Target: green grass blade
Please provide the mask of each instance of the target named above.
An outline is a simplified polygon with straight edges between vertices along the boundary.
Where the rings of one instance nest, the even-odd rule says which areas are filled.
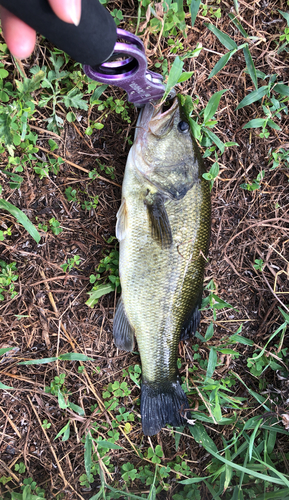
[[[68,406],[68,405],[65,400],[64,396],[60,389],[58,389],[58,403],[60,408],[62,409],[66,409]]]
[[[156,489],[154,484],[153,484],[150,489],[149,496],[148,494],[147,500],[156,500]]]
[[[76,403],[69,402],[69,408],[70,408],[78,414],[78,415],[83,416],[85,415],[83,408],[75,404]]]
[[[268,412],[272,411],[271,410],[268,406],[264,404],[265,398],[258,394],[254,391],[250,389],[236,372],[232,372],[239,381],[245,386],[248,391],[258,402],[258,403],[262,405],[264,409]]]
[[[93,361],[93,358],[91,358],[81,353],[68,353],[60,355],[58,359],[61,360],[81,361]]]
[[[236,464],[228,460],[222,456],[216,453],[208,448],[206,448],[209,453],[213,455],[216,459],[232,467],[232,468],[240,471],[255,477],[264,481],[272,483],[282,485],[286,485],[287,487],[287,480],[283,475],[284,480],[280,478],[280,479],[265,475],[257,472],[251,469],[249,469],[238,464]],[[268,463],[264,465],[268,466]],[[281,473],[278,474],[282,475]]]
[[[215,491],[211,485],[208,481],[204,480],[204,482],[210,492],[212,496],[212,499],[215,500],[221,500],[221,499]]]
[[[273,90],[277,92],[282,96],[289,96],[289,87],[287,85],[281,84],[276,84],[273,89]]]
[[[263,465],[268,469],[269,469],[275,474],[284,482],[283,484],[288,487],[289,487],[289,481],[281,472],[277,470],[269,464],[264,462],[265,461],[259,460],[257,457],[256,459],[257,461]],[[272,477],[271,475],[270,478]]]
[[[91,496],[89,500],[99,500],[102,496],[102,498],[106,498],[104,496],[105,492],[104,494],[104,486],[101,486],[101,488],[97,494],[92,497]]]
[[[114,291],[114,287],[109,283],[101,285],[99,285],[97,289],[90,292],[87,294],[90,296],[88,300],[84,303],[90,307],[93,307],[97,302],[100,297],[113,291]]]
[[[22,362],[19,362],[18,365],[38,365],[45,364],[56,361],[59,358],[55,357],[50,357],[52,358],[46,358],[31,360],[26,361]]]
[[[86,436],[85,442],[84,461],[86,474],[89,479],[90,476],[91,470],[91,466],[92,446],[92,438],[90,432],[88,432]]]
[[[229,340],[233,342],[237,342],[240,343],[244,345],[250,345],[250,346],[254,345],[254,343],[251,339],[247,339],[246,337],[241,336],[238,334],[233,334],[233,335],[229,337]]]
[[[288,12],[284,12],[280,10],[277,11],[286,19],[288,27],[289,27],[289,14]]]
[[[202,424],[197,423],[193,426],[189,425],[189,428],[192,435],[197,443],[202,444],[203,447],[207,450],[212,448],[217,452],[219,451],[218,450],[215,444],[211,438],[208,435],[205,429]]]
[[[6,201],[2,199],[0,199],[0,209],[6,210],[7,211],[16,218],[19,223],[21,224],[38,244],[41,238],[41,237],[35,226],[31,223],[27,216],[19,209],[9,202]]]
[[[204,124],[211,119],[214,115],[219,105],[220,100],[222,96],[227,90],[228,89],[224,89],[220,91],[219,91],[212,95],[204,111]]]
[[[175,430],[179,432],[176,432],[174,438],[175,436],[175,448],[177,452],[178,450],[180,439],[184,429],[184,426],[180,426],[182,427],[177,427]]]
[[[262,424],[262,420],[260,418],[258,422],[257,422],[253,432],[250,438],[249,445],[249,461],[251,461],[253,452],[253,448],[256,435],[261,424]]]
[[[267,451],[268,455],[271,455],[275,446],[276,442],[277,434],[276,432],[270,432],[268,433],[267,446]]]
[[[191,3],[190,7],[191,19],[191,23],[192,27],[194,26],[199,9],[199,5],[200,7],[201,0],[192,0]]]
[[[249,36],[243,27],[234,14],[230,13],[228,15],[231,20],[236,27],[237,27],[244,38],[248,38]]]
[[[268,86],[263,86],[259,88],[259,89],[252,92],[244,98],[241,102],[237,107],[236,110],[240,109],[255,102],[259,100],[263,97],[268,93]]]
[[[228,488],[231,482],[233,471],[232,467],[228,465],[225,465],[225,475],[224,488],[224,492]],[[229,461],[231,461],[231,457],[230,450],[227,448],[226,447],[225,454],[225,458]]]
[[[98,101],[103,92],[105,91],[108,86],[109,85],[104,84],[102,85],[101,85],[95,89],[90,99],[90,104],[93,104],[94,101]]]
[[[209,478],[213,476],[211,474],[210,476],[202,477],[198,477],[190,478],[185,480],[179,481],[178,485],[179,484],[181,484],[186,485],[198,483],[204,481],[204,480]]]
[[[171,68],[166,85],[165,91],[163,99],[164,101],[169,94],[172,88],[177,84],[179,79],[181,76],[184,63],[180,58],[181,57],[177,56],[174,61]]]
[[[209,79],[216,75],[227,63],[232,56],[236,51],[236,49],[230,51],[220,58],[218,62],[216,64],[208,77]]]
[[[115,444],[109,441],[103,440],[98,440],[94,438],[92,438],[95,443],[101,447],[107,449],[123,449],[122,447]]]
[[[206,375],[206,379],[209,378],[211,378],[213,374],[217,364],[217,353],[215,349],[211,347],[210,351],[207,369]]]
[[[128,492],[124,491],[117,490],[111,486],[107,484],[104,486],[110,490],[115,493],[119,493],[120,494],[119,498],[124,497],[124,496],[130,498],[128,499],[139,500],[144,500],[144,498],[142,497],[140,497],[131,493],[126,493]]]
[[[239,5],[238,0],[233,0],[234,2],[234,6],[237,16],[239,13]]]
[[[179,78],[177,82],[177,83],[181,83],[188,80],[189,79],[190,79],[194,72],[192,71],[190,72],[183,72]]]
[[[0,382],[0,389],[7,390],[15,390],[14,388],[6,385]]]
[[[272,499],[278,500],[282,499],[283,500],[289,500],[289,488],[285,488],[287,489],[281,489],[274,492],[269,492],[255,497],[255,500],[274,500]]]
[[[206,128],[204,131],[207,136],[216,144],[222,154],[223,154],[225,147],[223,142],[219,139],[217,135],[212,132],[212,131]],[[227,306],[220,306],[216,305],[215,308],[216,309],[222,308],[225,307],[229,307]],[[230,307],[232,307],[231,305]]]
[[[0,356],[6,353],[7,352],[8,352],[14,349],[14,347],[9,347],[7,348],[1,348],[0,351]]]
[[[262,126],[266,123],[266,119],[262,118],[256,118],[258,119],[253,119],[251,120],[246,124],[242,127],[244,129],[257,128],[264,127]]]
[[[205,24],[207,27],[218,39],[227,49],[231,51],[238,48],[237,44],[226,34],[221,31],[213,25],[209,23],[210,24],[205,23]]]
[[[284,311],[278,306],[278,308],[285,320],[288,325],[289,323],[289,314]]]
[[[257,356],[253,358],[247,358],[247,362],[248,360],[252,360],[252,362],[254,362],[258,359],[261,358],[265,351],[268,345],[284,327],[284,324],[283,324],[279,326],[276,331],[272,334],[267,342],[263,348]]]
[[[248,46],[247,43],[243,49],[245,60],[249,74],[254,84],[256,90],[258,89],[258,85],[257,78],[256,70],[250,51]]]
[[[281,130],[281,127],[275,123],[275,122],[270,119],[269,119],[267,123],[269,127],[275,130]]]

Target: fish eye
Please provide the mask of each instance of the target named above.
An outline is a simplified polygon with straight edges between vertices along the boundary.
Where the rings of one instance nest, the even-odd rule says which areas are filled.
[[[184,133],[188,132],[189,128],[189,124],[188,123],[184,121],[180,121],[177,126],[177,127],[179,131],[179,132]]]

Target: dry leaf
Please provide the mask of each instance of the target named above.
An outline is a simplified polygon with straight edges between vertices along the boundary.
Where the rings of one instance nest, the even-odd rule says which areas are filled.
[[[282,417],[283,424],[286,430],[289,430],[289,414],[283,414],[281,415]]]
[[[164,14],[163,6],[163,2],[160,2],[155,4],[155,11],[158,18],[163,18]]]
[[[139,27],[139,32],[141,32],[145,30],[149,22],[151,13],[151,8],[150,10],[151,4],[149,4],[146,11],[146,21],[143,22]]]

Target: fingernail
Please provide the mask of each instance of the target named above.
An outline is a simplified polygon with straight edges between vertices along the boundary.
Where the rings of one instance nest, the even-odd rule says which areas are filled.
[[[70,16],[72,21],[75,26],[78,26],[80,22],[81,16],[81,0],[72,0],[70,10]]]

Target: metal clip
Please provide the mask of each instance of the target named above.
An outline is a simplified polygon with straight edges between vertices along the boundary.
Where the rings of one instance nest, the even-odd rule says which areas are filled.
[[[165,87],[162,83],[163,77],[157,73],[147,70],[147,62],[144,45],[138,37],[124,30],[117,29],[118,39],[124,40],[124,42],[116,42],[113,54],[106,62],[94,68],[88,65],[83,66],[84,71],[89,78],[99,82],[118,86],[122,88],[127,92],[129,101],[140,107],[144,106],[148,102],[157,100],[163,97],[165,91]]]

